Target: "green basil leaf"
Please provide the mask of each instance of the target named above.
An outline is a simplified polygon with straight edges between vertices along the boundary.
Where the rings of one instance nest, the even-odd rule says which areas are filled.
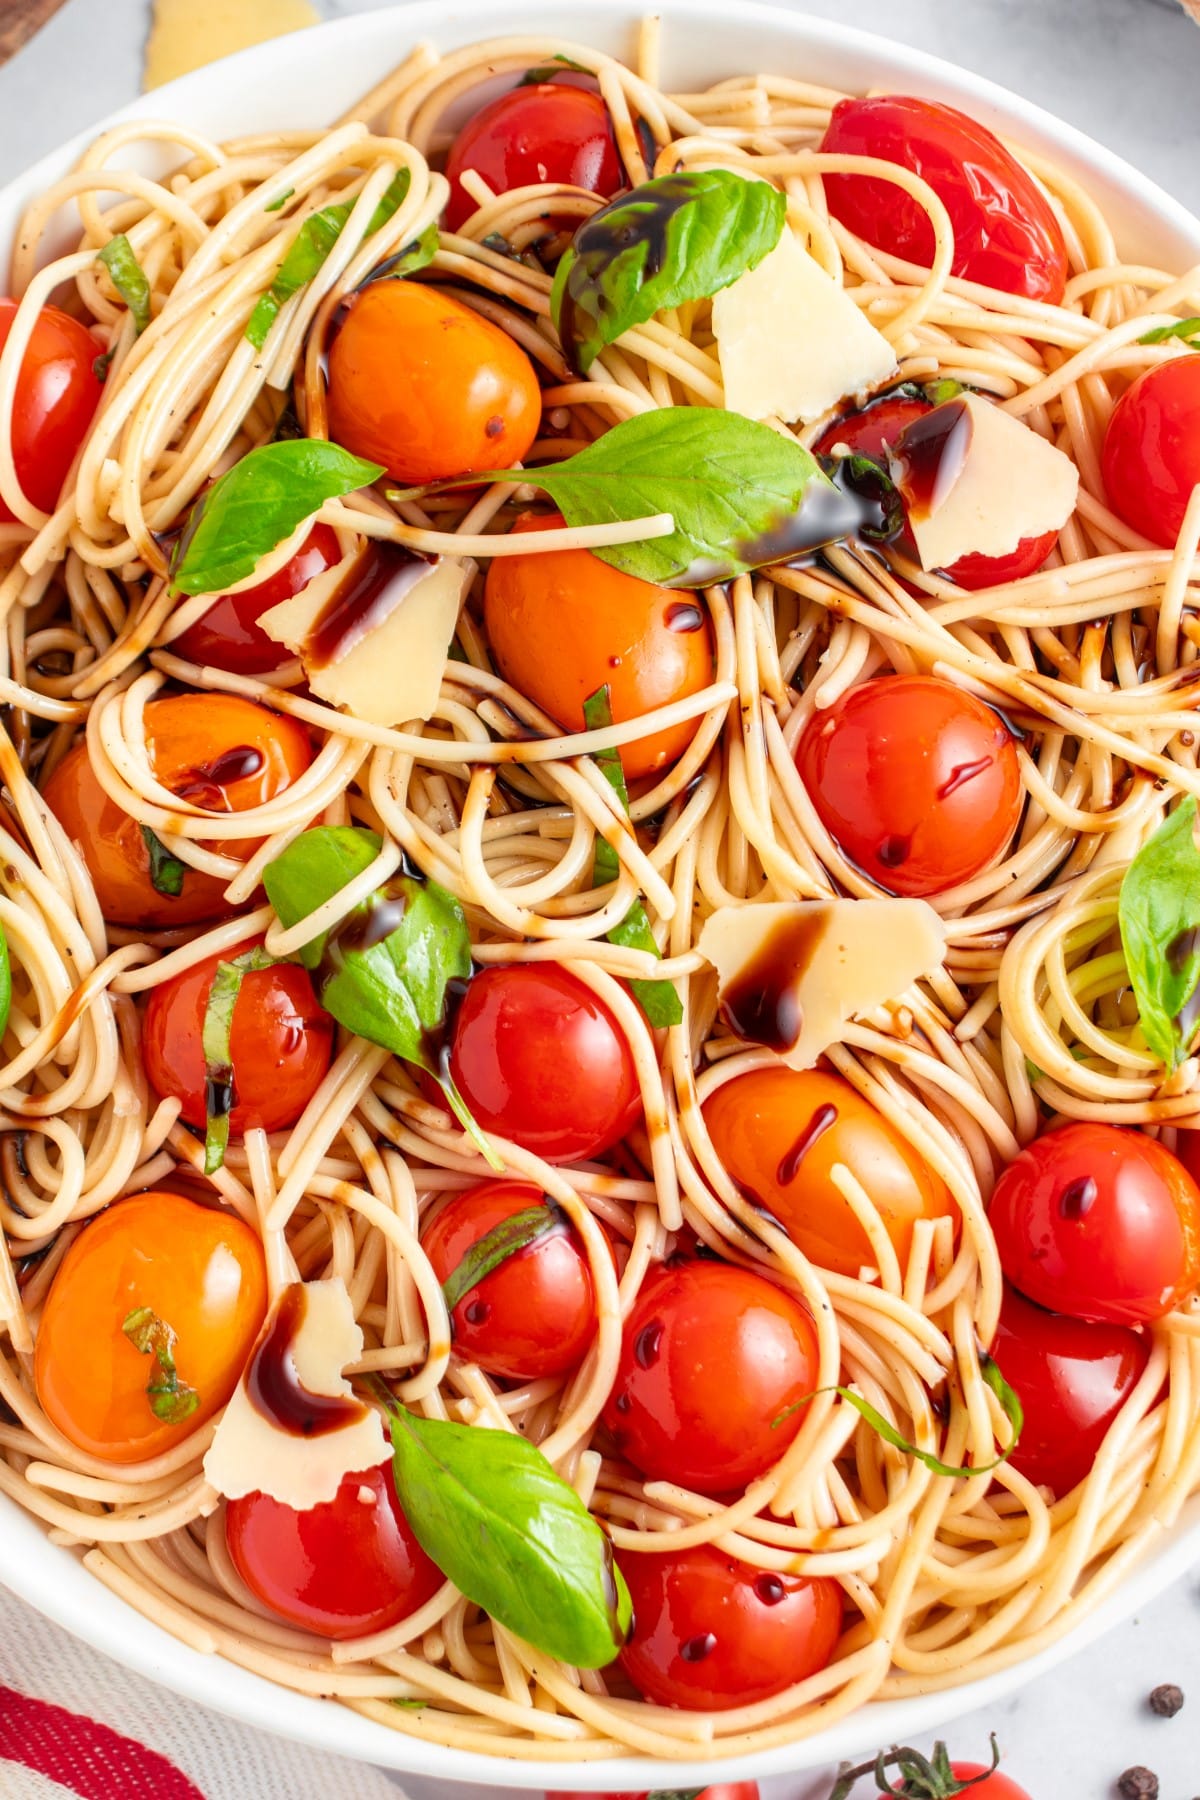
[[[1137,854],[1125,874],[1119,894],[1119,924],[1124,955],[1138,1007],[1141,1030],[1147,1045],[1171,1072],[1189,1052],[1200,1022],[1200,853],[1196,841],[1196,801],[1191,796],[1180,803]]]
[[[558,266],[551,294],[551,314],[567,358],[585,374],[598,354],[632,327],[646,321],[665,308],[712,296],[762,261],[780,239],[786,221],[787,197],[769,183],[720,169],[681,172],[652,179],[610,202],[582,223]]]
[[[1200,317],[1189,317],[1181,320],[1172,325],[1154,328],[1148,331],[1137,340],[1138,344],[1147,345],[1157,344],[1173,339],[1179,339],[1186,343],[1189,348],[1200,348]]]
[[[12,987],[11,966],[6,936],[0,927],[0,1037],[6,1028],[11,1008]]]
[[[285,256],[268,291],[261,296],[251,315],[245,334],[256,349],[261,349],[284,303],[317,275],[354,209],[351,201],[328,206],[309,216],[300,227]],[[365,236],[372,236],[391,218],[407,194],[411,183],[410,171],[402,169],[395,176],[370,218]]]
[[[437,254],[439,243],[439,231],[436,223],[430,223],[418,238],[371,271],[360,285],[361,289],[379,280],[404,278],[429,265]]]
[[[102,382],[106,380],[115,353],[110,350],[99,355],[93,359],[92,370],[97,380]]]
[[[541,1651],[579,1668],[601,1668],[614,1661],[629,1633],[632,1603],[606,1537],[572,1488],[559,1477],[538,1448],[517,1434],[420,1417],[394,1405],[389,1408],[395,1482],[403,1509],[423,1549],[460,1591],[501,1625]]]
[[[199,1392],[179,1378],[174,1355],[177,1338],[174,1330],[147,1306],[130,1310],[123,1320],[122,1332],[139,1352],[153,1357],[152,1371],[145,1391],[152,1411],[160,1421],[172,1424],[182,1423],[196,1411],[200,1402]]]
[[[365,828],[319,826],[301,833],[264,871],[264,885],[270,902],[285,927],[290,928],[347,885],[374,861],[382,848],[382,838]],[[310,972],[318,969],[325,951],[329,933],[323,933],[300,948],[296,957]]]
[[[210,988],[202,1023],[202,1050],[205,1066],[206,1131],[204,1173],[211,1176],[222,1166],[228,1143],[230,1116],[236,1097],[231,1055],[231,1036],[234,1014],[244,975],[250,971],[274,966],[275,959],[260,946],[231,960],[219,962]]]
[[[986,1352],[980,1352],[980,1372],[985,1383],[997,1396],[1012,1428],[1010,1442],[992,1462],[975,1466],[959,1466],[949,1465],[910,1442],[868,1401],[846,1386],[836,1385],[815,1391],[788,1406],[771,1423],[772,1430],[812,1400],[817,1392],[832,1392],[844,1399],[886,1443],[906,1454],[912,1456],[938,1476],[953,1478],[968,1478],[994,1470],[1006,1462],[1017,1446],[1024,1424],[1023,1408],[1018,1396],[1005,1379],[994,1359]]]
[[[289,187],[272,202],[264,206],[264,211],[270,213],[280,211],[295,192],[294,187]]]
[[[218,593],[249,577],[263,557],[287,538],[328,499],[337,498],[373,483],[384,471],[381,466],[356,457],[334,443],[306,438],[268,443],[246,453],[195,502],[172,556],[170,574],[175,590],[185,594]]]
[[[934,381],[926,385],[924,392],[930,403],[935,408],[957,397],[965,391],[964,384],[952,378],[945,377]]]
[[[125,234],[117,234],[98,253],[97,260],[104,265],[115,289],[126,305],[134,321],[136,333],[140,335],[151,321],[151,293],[148,280],[136,257],[129,239]]]
[[[180,896],[187,865],[172,855],[150,827],[143,824],[140,828],[142,837],[149,855],[151,884],[159,894],[172,898]]]
[[[518,88],[545,83],[555,74],[564,69],[591,75],[595,73],[562,53],[555,55],[545,64],[529,69],[517,84]]]
[[[562,1215],[553,1205],[540,1205],[519,1211],[500,1221],[469,1247],[460,1261],[441,1285],[447,1310],[452,1311],[467,1294],[509,1258],[551,1232],[562,1228]]]

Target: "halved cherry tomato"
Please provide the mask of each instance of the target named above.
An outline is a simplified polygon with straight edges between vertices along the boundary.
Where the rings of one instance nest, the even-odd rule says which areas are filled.
[[[291,659],[291,651],[270,637],[257,621],[265,611],[300,592],[314,577],[337,564],[342,556],[337,537],[331,528],[318,522],[294,556],[269,579],[238,592],[217,597],[202,617],[168,645],[171,651],[194,662],[243,674],[261,674],[275,671]]]
[[[608,111],[599,93],[575,86],[546,82],[518,88],[493,100],[463,126],[451,147],[445,170],[452,188],[446,210],[446,225],[453,232],[476,210],[477,202],[461,187],[463,171],[476,171],[497,196],[522,187],[549,183],[572,185],[609,199],[623,183],[624,176]]]
[[[712,679],[713,652],[710,622],[701,598],[690,592],[663,588],[618,571],[585,549],[493,559],[485,586],[484,617],[489,643],[501,675],[569,731],[584,730],[583,701],[606,684],[614,723],[623,723],[702,690]],[[629,780],[649,775],[677,760],[694,737],[698,721],[692,720],[622,747],[621,760]],[[530,533],[563,527],[560,514],[519,517],[513,530]]]
[[[853,1277],[876,1259],[855,1212],[830,1181],[832,1168],[841,1163],[858,1179],[877,1208],[903,1268],[910,1252],[913,1224],[920,1218],[957,1217],[957,1207],[945,1185],[883,1117],[842,1078],[819,1070],[796,1071],[780,1066],[754,1070],[723,1084],[704,1101],[704,1119],[716,1151],[737,1187],[776,1217],[795,1244],[817,1265]]]
[[[87,1225],[70,1246],[51,1284],[38,1331],[34,1371],[38,1398],[51,1422],[76,1446],[91,1455],[119,1464],[161,1455],[202,1424],[229,1400],[263,1321],[267,1303],[264,1257],[258,1237],[236,1217],[167,1192],[153,1191],[117,1201]],[[143,1308],[171,1332],[177,1381],[196,1395],[196,1406],[150,1391],[167,1380],[156,1357],[137,1349],[124,1329],[125,1321]]]
[[[1078,1319],[1129,1325],[1151,1322],[1182,1302],[1200,1284],[1200,1189],[1175,1155],[1139,1131],[1095,1123],[1075,1122],[1053,1129],[1025,1148],[1000,1176],[988,1216],[1006,1276],[1021,1293],[1038,1304]]]
[[[144,708],[147,741],[156,777],[176,795],[213,811],[237,812],[259,805],[283,792],[310,765],[313,750],[306,730],[293,720],[242,698],[213,692],[196,692],[153,701]],[[67,754],[45,784],[45,800],[83,853],[103,915],[109,922],[154,929],[193,924],[219,916],[225,907],[223,880],[187,867],[178,896],[158,892],[151,883],[149,852],[139,824],[107,796],[94,775],[85,742]],[[222,846],[227,855],[250,856],[261,840],[239,840]]]
[[[600,1155],[623,1138],[641,1114],[641,1098],[632,1051],[609,1010],[567,967],[549,962],[486,968],[471,980],[456,1017],[451,1040],[450,1073],[478,1123],[553,1162],[575,1161]]]
[[[1013,1467],[1036,1484],[1049,1487],[1057,1497],[1066,1494],[1088,1476],[1107,1431],[1146,1368],[1150,1347],[1149,1335],[1118,1325],[1090,1323],[1049,1312],[1025,1299],[1007,1284],[991,1353],[1022,1404],[1025,1424],[1010,1460]]]
[[[1200,482],[1200,356],[1191,353],[1142,372],[1121,397],[1109,420],[1102,452],[1102,473],[1109,504],[1121,519],[1152,542],[1168,548],[1174,547],[1194,487]]]
[[[298,965],[287,963],[245,972],[234,1008],[230,1038],[235,1101],[229,1127],[238,1136],[254,1126],[271,1132],[294,1125],[329,1068],[334,1036],[334,1022],[317,1001],[308,972]],[[160,1095],[180,1097],[183,1121],[202,1130],[206,1121],[203,1024],[216,968],[252,947],[244,944],[204,960],[151,991],[143,1025],[143,1058],[150,1083]]]
[[[331,1640],[345,1640],[384,1629],[424,1606],[442,1586],[443,1576],[418,1543],[399,1502],[390,1463],[344,1477],[333,1500],[300,1512],[259,1492],[228,1502],[225,1521],[226,1539],[233,1563],[252,1593],[276,1614],[302,1629]]]
[[[842,1590],[833,1579],[763,1571],[741,1563],[707,1544],[675,1553],[627,1555],[620,1564],[633,1601],[634,1630],[619,1659],[627,1675],[645,1698],[658,1704],[694,1710],[721,1711],[767,1699],[826,1667],[843,1629]]]
[[[534,366],[523,350],[499,328],[460,301],[430,285],[396,280],[373,282],[356,296],[330,348],[328,408],[331,437],[354,453],[383,465],[394,479],[419,484],[478,470],[505,468],[524,459],[537,434],[541,418],[541,394]]]
[[[1005,849],[1018,824],[1022,802],[1020,773],[1011,733],[997,713],[969,693],[933,676],[876,676],[851,689],[809,721],[795,751],[796,765],[820,818],[845,856],[881,887],[897,895],[936,895],[980,873]]]
[[[512,1254],[463,1296],[451,1313],[456,1354],[494,1375],[526,1381],[563,1373],[581,1362],[595,1335],[597,1321],[594,1290],[588,1260],[568,1222],[561,1216],[548,1232]],[[536,1207],[550,1215],[545,1195],[533,1184],[494,1180],[454,1195],[422,1232],[422,1244],[440,1282],[445,1284],[473,1245],[507,1219]]]
[[[621,1358],[603,1418],[621,1454],[650,1479],[670,1480],[704,1494],[726,1493],[754,1481],[781,1458],[803,1423],[804,1401],[816,1386],[818,1355],[816,1332],[809,1310],[796,1298],[753,1271],[714,1261],[671,1262],[648,1276],[625,1322]]]
[[[820,148],[823,153],[872,157],[907,168],[922,177],[946,205],[954,232],[953,275],[1005,292],[1056,305],[1062,301],[1068,272],[1066,245],[1055,212],[1034,179],[989,129],[950,106],[907,96],[887,95],[843,100],[834,109]],[[833,216],[868,243],[906,261],[928,268],[933,262],[935,238],[926,211],[897,185],[881,178],[836,174],[823,177],[827,201]]]
[[[87,433],[104,388],[93,367],[100,354],[100,344],[82,324],[54,306],[45,306],[39,314],[18,375],[13,413],[12,444],[17,478],[26,497],[43,511],[52,513],[73,460]],[[0,350],[6,342],[19,306],[15,300],[3,297],[0,301]],[[14,515],[0,499],[0,520],[11,521]]]

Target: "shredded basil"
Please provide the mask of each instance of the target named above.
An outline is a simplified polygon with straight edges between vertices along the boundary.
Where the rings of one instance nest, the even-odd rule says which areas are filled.
[[[1140,337],[1138,343],[1144,345],[1152,345],[1175,339],[1181,340],[1191,349],[1200,348],[1200,317],[1190,317],[1181,320],[1172,325],[1153,328]]]
[[[200,1403],[199,1392],[180,1379],[175,1362],[176,1332],[148,1306],[130,1310],[122,1322],[122,1332],[140,1353],[154,1357],[153,1368],[146,1390],[151,1410],[158,1419],[169,1424],[182,1423],[196,1411]]]
[[[244,976],[247,972],[272,966],[276,960],[260,947],[218,964],[209,992],[202,1025],[202,1047],[205,1063],[206,1131],[204,1173],[210,1176],[222,1167],[227,1149],[231,1112],[236,1100],[231,1052],[231,1036],[234,1014]]]
[[[275,200],[264,206],[264,211],[270,213],[282,210],[288,200],[293,196],[295,191],[294,187],[288,187]]]
[[[97,260],[104,265],[117,292],[126,305],[134,321],[136,333],[140,335],[151,321],[151,293],[148,280],[136,257],[129,239],[125,234],[117,234],[98,252]]]
[[[562,1226],[562,1214],[552,1205],[540,1205],[519,1211],[500,1221],[469,1247],[460,1261],[441,1285],[447,1310],[451,1312],[465,1296],[497,1268],[520,1251]]]
[[[187,866],[171,853],[149,826],[143,825],[139,828],[149,856],[151,883],[156,892],[167,897],[178,898],[181,892]]]
[[[1200,854],[1196,839],[1197,809],[1193,796],[1180,802],[1137,854],[1123,877],[1119,895],[1118,920],[1125,959],[1138,1008],[1141,1030],[1147,1046],[1171,1072],[1188,1055],[1200,1027]]]

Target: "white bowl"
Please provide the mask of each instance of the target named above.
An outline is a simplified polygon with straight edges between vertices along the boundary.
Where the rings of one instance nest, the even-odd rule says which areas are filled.
[[[81,1639],[177,1693],[255,1726],[338,1754],[446,1781],[598,1790],[679,1788],[704,1783],[725,1771],[747,1778],[776,1776],[872,1752],[881,1742],[912,1741],[958,1714],[993,1704],[1090,1641],[1179,1578],[1200,1556],[1200,1497],[1116,1591],[1054,1647],[997,1674],[931,1695],[869,1706],[832,1730],[728,1764],[663,1762],[637,1757],[573,1764],[490,1757],[437,1746],[385,1728],[337,1705],[297,1695],[226,1662],[191,1650],[129,1608],[91,1577],[71,1553],[49,1543],[35,1520],[0,1495],[0,1582]],[[977,76],[875,36],[742,0],[654,0],[664,19],[665,84],[686,91],[735,73],[775,69],[855,92],[882,85],[956,104],[1002,133],[1048,154],[1083,181],[1105,209],[1125,257],[1180,272],[1200,261],[1200,221],[1121,159],[1047,113]],[[342,111],[422,38],[446,49],[498,34],[527,32],[572,38],[618,54],[631,50],[633,29],[644,8],[627,0],[524,0],[497,9],[491,0],[420,0],[415,4],[341,20],[269,43],[195,73],[130,105],[112,119],[170,117],[219,138],[253,130],[326,123]],[[95,131],[88,131],[0,191],[0,242],[10,241],[24,203],[67,170]]]

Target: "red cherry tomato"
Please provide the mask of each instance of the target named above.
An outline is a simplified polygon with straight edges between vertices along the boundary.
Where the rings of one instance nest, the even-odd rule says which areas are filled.
[[[101,347],[83,325],[54,306],[46,306],[39,314],[18,375],[13,413],[12,444],[17,478],[26,497],[44,512],[53,512],[72,462],[85,437],[104,388],[93,368]],[[17,301],[4,297],[0,301],[0,350],[7,340],[17,309]],[[0,520],[11,521],[15,515],[0,499]]]
[[[954,232],[953,275],[1005,292],[1056,305],[1062,301],[1069,267],[1064,239],[1053,209],[1033,178],[986,127],[947,105],[895,95],[843,100],[835,108],[821,145],[822,153],[872,157],[905,167],[923,178],[946,205]],[[934,232],[924,209],[891,181],[858,175],[826,175],[823,183],[832,215],[868,243],[906,261],[929,268],[934,258]]]
[[[280,964],[244,974],[235,1005],[230,1036],[235,1102],[230,1118],[230,1131],[239,1136],[254,1126],[273,1132],[295,1124],[329,1068],[334,1036],[333,1021],[316,1000],[309,973],[297,964]],[[151,991],[144,1019],[143,1058],[149,1080],[159,1095],[180,1097],[184,1122],[202,1130],[206,1121],[203,1022],[217,966],[252,947],[245,944],[204,960]]]
[[[1049,1132],[1024,1149],[1000,1176],[988,1214],[1005,1274],[1020,1292],[1040,1305],[1078,1319],[1135,1326],[1156,1319],[1181,1303],[1200,1281],[1200,1190],[1180,1161],[1156,1141],[1135,1130],[1077,1121]]]
[[[1087,1478],[1108,1429],[1144,1371],[1150,1350],[1149,1336],[1124,1326],[1092,1323],[1053,1314],[1025,1300],[1015,1289],[1006,1286],[992,1355],[1022,1403],[1025,1424],[1010,1464],[1035,1484],[1048,1487],[1060,1497]]]
[[[980,700],[948,682],[930,676],[884,676],[863,682],[810,720],[795,751],[796,766],[823,823],[846,857],[880,886],[898,895],[923,896],[940,893],[980,873],[1006,847],[1019,821],[1022,799],[1019,767],[1010,732],[1000,717]]]
[[[495,99],[465,124],[451,148],[445,170],[452,187],[446,210],[447,227],[454,232],[477,208],[477,202],[461,187],[461,176],[467,169],[477,172],[497,196],[522,187],[549,183],[570,185],[609,198],[623,185],[624,176],[607,108],[597,91],[550,82],[518,88]]]
[[[170,650],[194,662],[242,674],[261,674],[275,671],[291,659],[291,651],[267,635],[257,621],[265,611],[300,592],[314,577],[335,565],[342,558],[338,540],[331,527],[317,523],[294,556],[270,578],[250,588],[216,598],[203,616],[171,643]]]
[[[757,1479],[780,1459],[803,1423],[804,1408],[797,1405],[816,1388],[818,1353],[815,1326],[805,1305],[757,1273],[715,1261],[695,1260],[665,1265],[645,1281],[625,1322],[621,1358],[603,1418],[622,1455],[649,1478],[670,1480],[704,1494],[726,1493]]]
[[[596,1330],[595,1296],[587,1257],[565,1218],[550,1231],[514,1253],[464,1295],[451,1312],[456,1353],[491,1373],[519,1381],[563,1373],[576,1366],[587,1352]],[[474,1244],[509,1217],[533,1208],[547,1210],[546,1198],[536,1186],[509,1181],[483,1183],[452,1198],[422,1232],[422,1244],[440,1282],[445,1283]]]
[[[705,1544],[673,1554],[637,1554],[625,1557],[621,1565],[633,1602],[634,1628],[620,1659],[626,1673],[645,1698],[658,1704],[694,1710],[721,1711],[763,1700],[822,1670],[830,1661],[842,1629],[842,1590],[834,1580],[756,1570]]]
[[[568,968],[550,963],[487,968],[471,980],[454,1024],[450,1060],[451,1076],[480,1125],[555,1163],[597,1157],[624,1137],[641,1113],[641,1099],[632,1052],[610,1011]]]
[[[225,1533],[231,1557],[244,1582],[261,1602],[288,1622],[326,1639],[343,1640],[384,1629],[422,1607],[442,1586],[443,1576],[418,1543],[400,1506],[390,1463],[344,1477],[333,1500],[300,1512],[259,1492],[228,1502]]]
[[[1143,372],[1122,395],[1109,420],[1102,452],[1102,473],[1109,504],[1123,521],[1154,543],[1170,548],[1175,545],[1193,489],[1200,480],[1200,356],[1186,355]]]
[[[1030,1800],[1028,1793],[1005,1774],[998,1772],[988,1773],[989,1765],[970,1762],[953,1762],[949,1765],[955,1781],[974,1783],[965,1790],[973,1799],[981,1800]],[[904,1783],[894,1784],[893,1791],[900,1793],[904,1791]],[[978,1780],[982,1775],[987,1778]]]

